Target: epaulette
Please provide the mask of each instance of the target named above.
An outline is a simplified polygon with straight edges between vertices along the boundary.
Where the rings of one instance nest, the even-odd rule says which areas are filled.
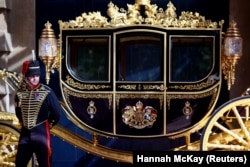
[[[48,86],[43,84],[42,83],[39,89],[42,90],[46,90],[50,92],[51,90],[52,89]]]

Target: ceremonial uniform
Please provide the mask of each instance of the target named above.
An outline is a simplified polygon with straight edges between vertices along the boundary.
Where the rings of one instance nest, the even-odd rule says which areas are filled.
[[[51,157],[50,134],[50,129],[58,122],[60,117],[61,107],[55,94],[52,89],[45,85],[40,83],[36,86],[31,88],[27,85],[23,85],[17,92],[16,97],[16,114],[22,126],[18,145],[18,149],[16,157],[16,167],[26,167],[34,152],[35,153],[39,167],[51,167]],[[26,73],[26,77],[34,75],[40,75],[39,71],[36,72],[32,71],[37,65],[32,65],[32,61],[28,66],[33,68],[28,69]]]

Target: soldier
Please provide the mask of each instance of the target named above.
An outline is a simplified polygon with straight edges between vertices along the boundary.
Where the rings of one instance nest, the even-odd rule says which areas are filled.
[[[24,61],[23,66],[22,72],[25,77],[25,83],[17,90],[16,99],[16,115],[20,122],[21,126],[21,130],[16,158],[16,167],[26,167],[32,156],[34,152],[38,163],[40,167],[51,167],[51,157],[50,134],[50,130],[59,120],[62,109],[55,94],[52,89],[45,85],[40,82],[40,68],[39,61],[36,60],[32,61]]]

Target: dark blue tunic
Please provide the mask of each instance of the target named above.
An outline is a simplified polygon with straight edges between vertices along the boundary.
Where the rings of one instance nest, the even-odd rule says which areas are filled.
[[[35,90],[29,90],[24,87],[20,88],[17,92],[16,100],[17,104],[16,110],[16,114],[22,126],[18,145],[18,149],[16,157],[16,167],[26,167],[34,152],[40,167],[51,167],[51,157],[50,134],[50,129],[59,121],[62,110],[61,106],[59,105],[58,100],[55,94],[52,89],[45,85],[41,84],[39,88]]]

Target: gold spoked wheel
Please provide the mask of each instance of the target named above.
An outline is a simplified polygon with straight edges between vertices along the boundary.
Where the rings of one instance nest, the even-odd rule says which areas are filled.
[[[15,156],[17,151],[17,147],[19,135],[19,133],[18,129],[15,128],[10,125],[2,123],[0,123],[0,166],[9,167],[11,167],[15,166],[14,162],[15,160]]]
[[[17,152],[17,148],[19,136],[20,135],[19,130],[15,127],[6,123],[1,123],[0,121],[0,166],[3,167],[15,167],[15,157]],[[34,166],[33,163],[33,161],[31,160],[28,166],[30,167]],[[34,159],[33,157],[32,159]]]
[[[227,102],[218,108],[211,116],[204,128],[201,138],[201,144],[200,149],[206,151],[206,150],[225,151],[234,150],[243,151],[250,150],[250,110],[249,112],[250,104],[250,96],[243,97],[239,97],[231,100]]]

